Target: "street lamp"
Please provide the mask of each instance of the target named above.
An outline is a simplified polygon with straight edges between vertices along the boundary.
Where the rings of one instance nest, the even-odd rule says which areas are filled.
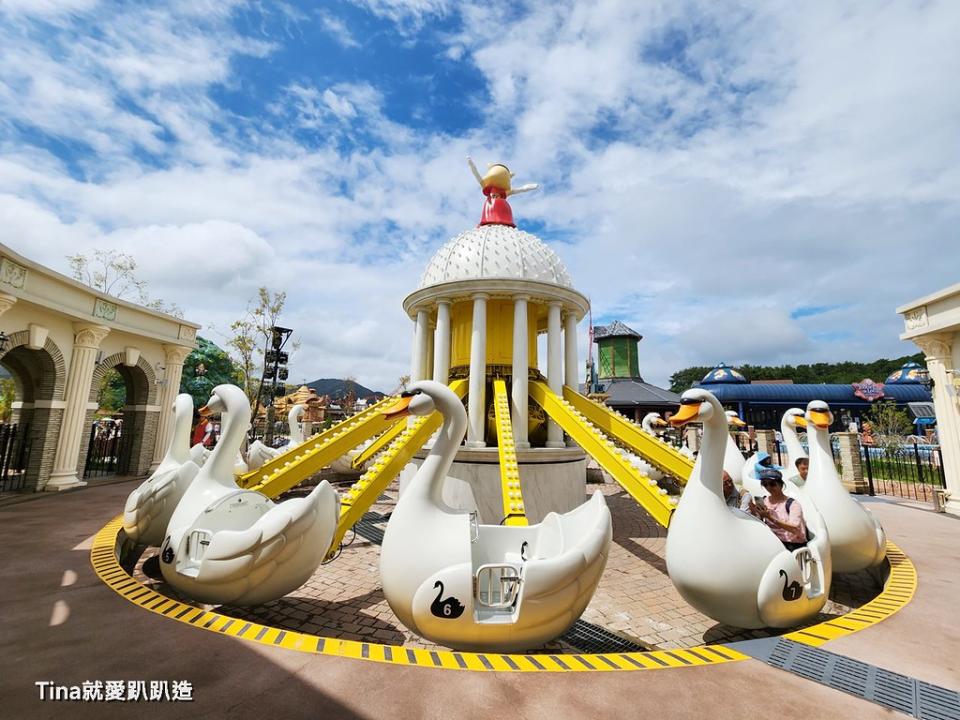
[[[283,349],[292,334],[292,329],[273,325],[270,329],[270,348],[264,352],[264,370],[258,395],[258,406],[265,389],[267,394],[266,404],[267,414],[264,441],[268,446],[272,444],[273,436],[274,404],[273,399],[286,395],[284,382],[288,376],[287,364],[290,356]],[[266,386],[269,378],[270,384]]]

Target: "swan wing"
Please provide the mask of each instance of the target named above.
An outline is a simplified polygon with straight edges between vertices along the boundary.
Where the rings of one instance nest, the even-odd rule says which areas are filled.
[[[125,505],[123,523],[124,528],[130,538],[143,544],[156,545],[160,544],[168,522],[181,498],[196,476],[200,468],[190,460],[182,465],[160,473],[156,473],[130,494]]]
[[[274,505],[248,528],[241,530],[223,530],[215,533],[205,554],[197,576],[198,581],[223,583],[245,578],[249,587],[254,587],[276,572],[285,564],[298,565],[308,569],[305,577],[293,583],[288,592],[301,584],[316,568],[325,555],[335,529],[339,510],[339,499],[335,490],[325,480],[307,497],[288,500]],[[302,575],[302,571],[296,573],[295,577]]]

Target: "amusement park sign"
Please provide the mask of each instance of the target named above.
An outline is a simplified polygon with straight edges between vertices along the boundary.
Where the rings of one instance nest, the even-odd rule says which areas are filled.
[[[852,387],[856,396],[870,402],[875,401],[884,397],[884,384],[875,382],[871,379],[865,379],[858,383],[852,383]]]

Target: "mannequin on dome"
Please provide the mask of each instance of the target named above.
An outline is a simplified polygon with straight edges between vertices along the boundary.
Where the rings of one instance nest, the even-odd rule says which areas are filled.
[[[511,179],[513,175],[506,166],[500,163],[490,163],[485,175],[481,176],[471,158],[467,157],[467,161],[471,170],[481,187],[486,199],[483,209],[480,225],[500,224],[515,227],[512,214],[512,210],[507,200],[508,196],[538,189],[539,184],[528,184],[515,188],[511,188]]]

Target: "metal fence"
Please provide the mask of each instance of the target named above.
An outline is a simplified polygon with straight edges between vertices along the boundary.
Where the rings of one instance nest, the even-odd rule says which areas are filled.
[[[98,421],[93,424],[88,441],[88,450],[85,463],[83,477],[88,478],[108,475],[125,472],[129,463],[129,443],[125,442],[126,437],[123,433],[122,423]]]
[[[30,449],[30,439],[29,426],[22,426],[15,424],[2,423],[0,427],[0,491],[11,491],[23,488]]]
[[[934,490],[947,487],[941,449],[939,445],[930,445],[914,442],[909,444],[880,447],[861,445],[861,458],[871,495],[876,494],[892,495],[897,497],[932,502],[934,497]]]

